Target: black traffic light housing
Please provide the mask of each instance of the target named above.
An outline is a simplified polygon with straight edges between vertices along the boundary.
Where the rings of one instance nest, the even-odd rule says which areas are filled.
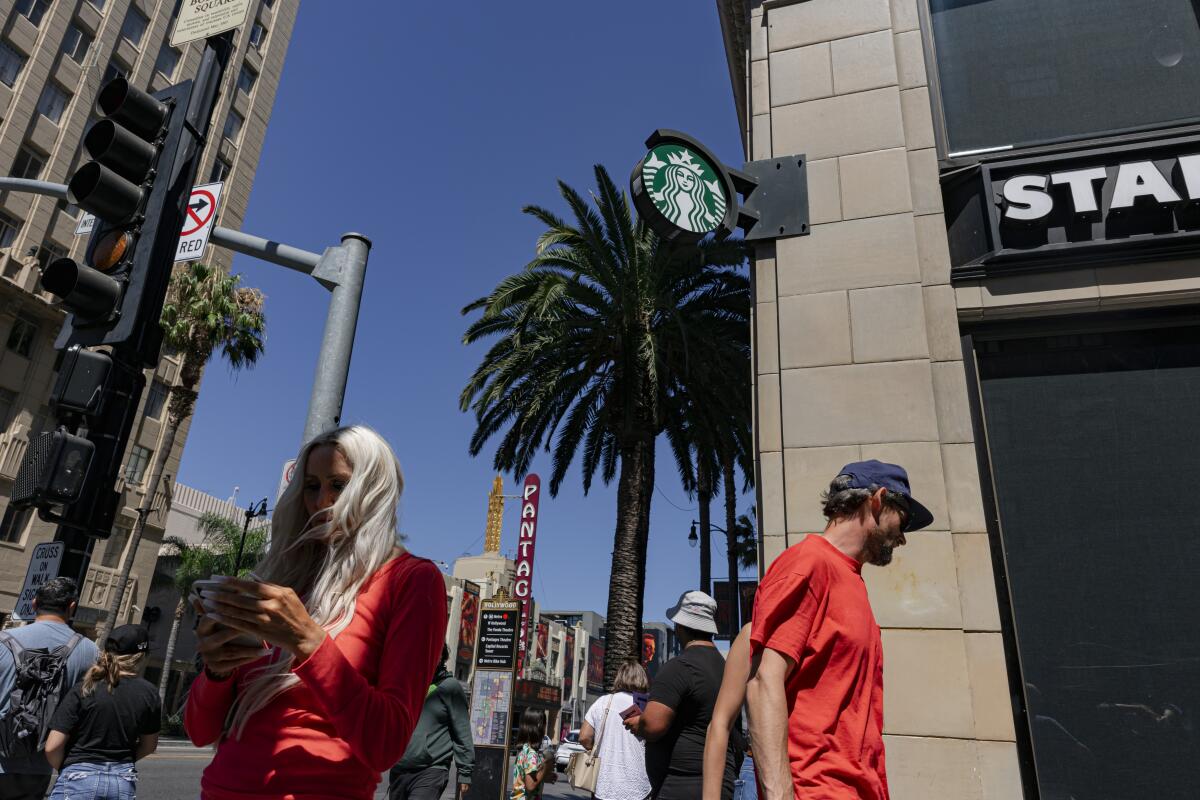
[[[68,181],[68,199],[97,217],[84,264],[63,257],[49,264],[41,277],[44,289],[60,297],[71,313],[55,346],[61,349],[72,345],[120,347],[147,367],[156,365],[162,338],[159,323],[195,171],[193,162],[198,154],[186,118],[193,85],[190,80],[150,95],[130,85],[125,78],[117,78],[101,88],[96,104],[104,116],[88,130],[83,143],[93,160],[82,165]]]

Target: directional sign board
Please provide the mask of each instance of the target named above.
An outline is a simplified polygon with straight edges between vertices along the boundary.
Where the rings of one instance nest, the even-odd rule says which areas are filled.
[[[196,260],[201,257],[207,245],[209,237],[215,222],[217,206],[221,195],[223,184],[218,182],[194,187],[189,198],[185,220],[175,258],[176,262]]]
[[[198,260],[203,254],[215,222],[216,212],[223,186],[222,181],[194,187],[189,198],[187,212],[175,258],[175,262]],[[89,213],[80,216],[74,235],[92,234],[95,224],[95,216]]]
[[[479,640],[476,659],[477,668],[509,670],[513,669],[515,658],[515,648],[520,610],[520,604],[516,602],[502,602],[490,601],[485,603],[481,613],[479,628]]]
[[[27,621],[34,619],[33,600],[37,590],[42,584],[56,576],[65,548],[65,541],[43,542],[35,546],[24,583],[13,613],[13,619]]]
[[[192,41],[208,38],[245,25],[252,4],[251,0],[184,0],[178,8],[178,17],[176,25],[171,34],[170,43],[174,48]]]

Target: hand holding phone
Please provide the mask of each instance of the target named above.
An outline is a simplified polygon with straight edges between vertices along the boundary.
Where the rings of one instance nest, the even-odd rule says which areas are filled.
[[[620,717],[623,721],[629,720],[630,718],[642,714],[642,709],[635,703],[619,713]]]

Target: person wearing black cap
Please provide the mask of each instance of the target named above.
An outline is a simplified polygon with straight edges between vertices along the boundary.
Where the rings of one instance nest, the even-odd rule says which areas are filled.
[[[66,695],[54,715],[46,747],[47,760],[60,771],[50,796],[51,800],[134,800],[137,779],[136,761],[156,751],[160,729],[161,707],[156,686],[137,676],[137,669],[149,648],[148,630],[138,625],[124,625],[112,630],[98,661]]]
[[[907,473],[902,467],[873,460],[845,465],[823,495],[823,510],[828,522],[823,534],[811,534],[779,556],[771,565],[757,590],[751,628],[751,675],[747,688],[752,742],[763,800],[798,797],[820,797],[829,800],[888,800],[883,738],[883,668],[881,635],[860,573],[864,563],[886,567],[896,547],[906,544],[906,534],[931,525],[933,514],[913,498]]]

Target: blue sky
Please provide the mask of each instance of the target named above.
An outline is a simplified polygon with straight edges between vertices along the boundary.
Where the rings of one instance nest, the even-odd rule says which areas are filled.
[[[458,311],[528,261],[540,226],[519,211],[531,202],[562,210],[555,181],[560,178],[584,191],[593,186],[592,165],[601,162],[623,187],[649,133],[658,126],[685,130],[702,140],[729,164],[740,165],[741,147],[715,3],[696,0],[610,0],[600,3],[524,0],[518,3],[421,4],[304,2],[290,46],[243,230],[320,252],[347,231],[365,232],[374,242],[342,421],[373,425],[394,445],[407,475],[400,523],[412,552],[445,562],[480,549],[492,476],[490,451],[473,460],[466,451],[474,417],[458,411],[458,394],[486,348],[460,344],[466,322]],[[219,361],[206,374],[178,479],[223,498],[240,486],[240,502],[275,494],[282,463],[298,449],[329,295],[310,278],[239,255],[233,269],[267,294],[268,336],[266,355],[255,369],[234,375]],[[533,591],[543,607],[605,610],[615,515],[615,487],[596,486],[585,498],[576,472],[557,497],[542,500]],[[659,620],[681,592],[698,584],[698,554],[686,542],[695,504],[682,493],[670,454],[660,447],[649,551],[646,617]],[[517,506],[506,510],[503,550],[514,549]],[[714,539],[714,577],[725,577],[723,545]],[[550,458],[542,456],[533,468],[548,478]],[[739,501],[739,513],[753,502],[749,495]]]

